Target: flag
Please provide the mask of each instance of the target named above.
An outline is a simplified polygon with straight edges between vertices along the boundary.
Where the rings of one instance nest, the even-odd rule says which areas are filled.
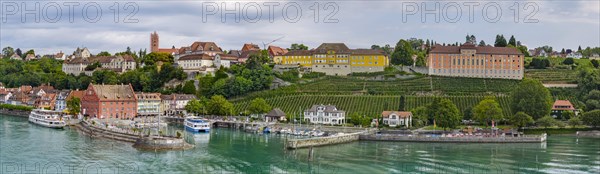
[[[492,128],[496,127],[495,126],[495,123],[493,119],[492,121]]]
[[[433,123],[433,127],[436,128],[436,122],[434,118]]]

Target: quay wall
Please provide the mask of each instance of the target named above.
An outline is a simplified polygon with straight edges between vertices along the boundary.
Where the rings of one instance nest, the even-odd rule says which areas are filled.
[[[600,138],[600,131],[596,130],[592,130],[594,131],[577,131],[576,134],[578,137],[587,137]]]
[[[86,121],[81,121],[81,123],[77,126],[79,130],[91,136],[91,137],[95,137],[106,138],[121,141],[127,142],[134,143],[141,137],[141,133],[135,133],[131,131],[118,130],[116,129],[102,128],[98,126],[93,125],[90,123]]]
[[[437,137],[415,136],[403,136],[384,134],[377,135],[375,134],[370,134],[368,135],[359,135],[359,140],[374,141],[392,141],[415,142],[428,142],[451,143],[538,143],[546,141],[546,134],[538,136],[511,137]]]
[[[353,133],[351,134],[338,136],[324,137],[311,138],[303,139],[298,139],[288,140],[286,145],[288,149],[294,149],[310,147],[317,146],[321,146],[328,145],[345,143],[359,140],[359,137],[360,133]]]
[[[4,109],[0,109],[0,114],[16,116],[23,117],[28,117],[30,113],[30,111],[13,110]]]

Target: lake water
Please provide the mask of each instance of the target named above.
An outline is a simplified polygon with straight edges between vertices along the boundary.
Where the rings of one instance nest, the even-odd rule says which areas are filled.
[[[312,160],[308,161],[308,149],[292,150],[284,150],[285,136],[252,134],[228,129],[214,129],[208,134],[193,134],[196,148],[183,151],[143,151],[132,148],[133,144],[104,139],[88,137],[71,128],[60,130],[49,129],[28,123],[26,118],[0,115],[0,155],[1,173],[367,173],[371,174],[382,173],[600,173],[600,139],[586,138],[578,138],[571,136],[549,136],[547,143],[513,144],[463,144],[384,142],[358,142],[322,147],[315,147]]]

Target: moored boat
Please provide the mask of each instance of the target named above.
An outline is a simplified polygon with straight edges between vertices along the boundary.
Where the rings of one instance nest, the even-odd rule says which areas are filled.
[[[35,109],[33,110],[32,110],[29,116],[29,122],[39,125],[51,128],[59,128],[57,129],[63,128],[66,126],[66,122],[64,121],[62,116],[62,112],[58,111],[45,110],[41,109]]]
[[[209,132],[210,130],[210,122],[204,119],[195,117],[187,117],[184,122],[185,129],[188,131],[193,132]]]

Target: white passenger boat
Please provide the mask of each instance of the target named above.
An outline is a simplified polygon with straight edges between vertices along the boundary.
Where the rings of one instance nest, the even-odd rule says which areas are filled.
[[[211,126],[209,121],[201,118],[195,117],[187,117],[184,122],[185,129],[188,131],[195,132],[209,132]]]
[[[62,128],[67,125],[66,124],[62,117],[62,112],[58,111],[45,110],[41,109],[35,109],[33,110],[32,110],[29,116],[29,121],[35,124],[51,128]]]

